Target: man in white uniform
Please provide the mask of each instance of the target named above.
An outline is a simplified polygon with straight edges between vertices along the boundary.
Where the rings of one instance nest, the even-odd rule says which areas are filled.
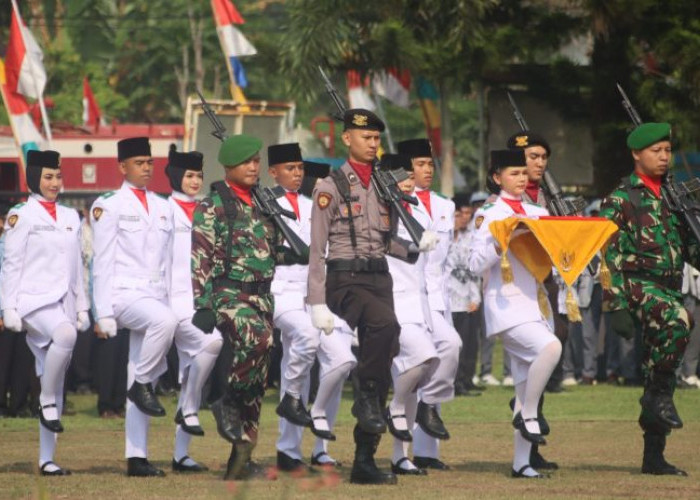
[[[426,284],[425,271],[427,255],[421,254],[417,261],[413,264],[391,257],[387,257],[390,272],[393,282],[393,296],[395,313],[401,328],[399,339],[399,354],[393,358],[392,366],[393,396],[386,411],[386,417],[389,430],[394,437],[392,463],[392,473],[399,475],[425,475],[426,471],[415,466],[408,457],[408,447],[413,438],[410,431],[415,423],[417,404],[416,391],[422,389],[430,380],[439,364],[438,354],[433,343],[433,328]],[[390,170],[404,169],[410,172],[409,177],[399,185],[404,193],[413,195],[415,182],[410,157],[399,154],[384,154],[381,160],[381,168]],[[424,228],[430,223],[427,214],[413,209],[411,204],[406,203],[406,208]],[[397,235],[407,241],[411,238],[403,223],[399,222]]]
[[[171,344],[178,321],[168,303],[172,238],[173,234],[171,211],[167,201],[145,189],[152,177],[153,164],[148,137],[123,139],[118,144],[119,169],[125,179],[119,190],[104,194],[92,205],[91,220],[94,232],[93,295],[99,329],[110,337],[115,336],[118,328],[130,329],[126,423],[126,454],[129,476],[163,476],[164,472],[151,465],[147,459],[148,428],[150,416],[165,416],[165,411],[157,399],[152,385],[166,369],[165,356]]]
[[[203,155],[196,151],[185,153],[170,151],[166,172],[173,192],[168,199],[173,219],[173,240],[171,266],[170,305],[178,320],[174,338],[179,360],[179,380],[181,387],[175,421],[176,425],[175,446],[171,468],[178,472],[202,472],[209,469],[190,458],[188,453],[191,437],[205,435],[198,418],[203,387],[213,368],[223,344],[221,334],[216,329],[209,335],[191,323],[195,311],[192,287],[191,268],[192,219],[197,203],[195,197],[201,189],[203,181]]]
[[[281,417],[279,424],[280,434],[277,443],[277,465],[280,470],[287,471],[305,470],[307,466],[302,460],[301,444],[304,427],[309,427],[317,437],[311,460],[313,465],[335,465],[336,461],[327,454],[327,440],[335,440],[335,435],[331,432],[340,402],[343,384],[356,362],[351,350],[352,332],[345,322],[336,317],[334,330],[330,335],[326,335],[312,325],[310,313],[305,302],[307,293],[308,265],[297,265],[276,268],[272,288],[275,300],[274,323],[281,331],[283,351],[281,374],[281,401],[276,411]],[[291,229],[306,243],[310,244],[310,223],[312,200],[298,193],[304,176],[323,177],[329,173],[327,165],[324,172],[307,171],[298,143],[271,145],[268,149],[269,172],[278,184],[275,190],[280,206],[296,215],[295,220],[285,219]],[[320,363],[320,380],[316,398],[310,414],[306,409],[310,384],[311,369],[317,356]]]
[[[420,202],[413,212],[417,214],[422,212],[429,222],[425,228],[438,234],[439,241],[435,249],[428,254],[426,268],[426,281],[433,329],[432,338],[440,360],[439,366],[428,383],[419,392],[419,400],[416,417],[417,426],[414,430],[414,464],[420,468],[431,468],[442,470],[449,468],[439,458],[439,440],[449,439],[449,434],[440,417],[440,404],[454,399],[454,382],[459,362],[459,355],[462,344],[459,335],[453,327],[448,297],[447,284],[446,260],[454,228],[454,202],[430,190],[435,170],[430,142],[426,139],[414,139],[398,143],[398,153],[408,155],[412,160],[416,188],[415,193]]]

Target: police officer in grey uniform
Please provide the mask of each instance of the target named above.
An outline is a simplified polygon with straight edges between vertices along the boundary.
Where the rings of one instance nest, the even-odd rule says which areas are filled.
[[[392,360],[399,350],[398,337],[400,330],[393,308],[392,281],[384,255],[388,254],[409,261],[417,260],[417,252],[430,250],[436,243],[434,234],[426,231],[418,247],[396,237],[396,218],[390,209],[379,197],[371,181],[373,165],[380,142],[380,134],[385,128],[384,123],[372,112],[362,109],[349,109],[344,114],[343,142],[349,149],[349,160],[339,169],[318,183],[313,194],[308,293],[307,302],[311,306],[312,322],[315,327],[331,333],[334,327],[333,312],[345,320],[351,328],[357,328],[360,347],[356,371],[358,381],[353,413],[358,420],[354,430],[355,456],[350,480],[354,483],[373,484],[397,484],[396,475],[379,471],[374,461],[374,455],[382,433],[387,431],[382,412],[391,380],[390,371]]]

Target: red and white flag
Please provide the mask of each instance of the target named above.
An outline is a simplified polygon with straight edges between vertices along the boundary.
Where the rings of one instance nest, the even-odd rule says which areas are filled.
[[[385,98],[396,105],[404,108],[408,108],[410,103],[409,97],[409,93],[411,82],[411,76],[408,70],[399,70],[395,68],[389,68],[386,70],[375,74],[372,81],[373,89],[376,94]]]
[[[31,32],[26,26],[21,18],[15,0],[12,1],[13,11],[10,28],[10,34],[5,61],[6,84],[8,91],[18,93],[38,100],[43,93],[47,78],[43,63],[43,54]]]
[[[254,55],[258,53],[255,48],[234,25],[237,24],[244,24],[244,20],[232,2],[228,0],[211,0],[211,4],[220,41],[225,54],[229,58]]]
[[[101,121],[101,112],[90,85],[87,76],[83,79],[83,97],[82,101],[83,105],[83,125],[98,128]]]
[[[347,72],[347,84],[350,108],[360,108],[373,111],[376,107],[374,102],[368,91],[369,85],[369,80],[368,76],[363,79],[358,71],[351,70]]]

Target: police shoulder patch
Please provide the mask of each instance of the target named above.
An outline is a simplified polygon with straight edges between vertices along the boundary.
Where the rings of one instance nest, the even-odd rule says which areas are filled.
[[[332,195],[328,193],[324,192],[320,192],[318,196],[317,201],[319,208],[323,209],[327,208],[330,204],[332,199]]]
[[[475,225],[476,229],[479,229],[481,226],[484,220],[484,216],[482,214],[475,219]]]
[[[20,217],[16,214],[13,214],[9,216],[7,221],[10,228],[13,228],[16,224],[19,218]]]

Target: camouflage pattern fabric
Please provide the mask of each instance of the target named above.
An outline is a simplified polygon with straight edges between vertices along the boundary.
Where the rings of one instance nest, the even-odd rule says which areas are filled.
[[[217,284],[217,279],[224,278],[235,281],[250,282],[268,281],[273,278],[276,261],[284,259],[284,253],[277,251],[282,244],[282,238],[271,221],[261,215],[257,209],[235,199],[237,214],[233,226],[233,234],[229,234],[228,223],[221,198],[215,191],[196,208],[193,220],[192,243],[192,274],[195,308],[211,308],[216,312],[218,328],[231,342],[234,355],[229,377],[229,394],[243,406],[243,428],[251,442],[256,443],[260,411],[269,365],[269,352],[272,346],[272,313],[274,306],[272,294],[250,295],[227,284]],[[232,240],[229,272],[225,275],[228,240]]]
[[[673,374],[680,364],[689,339],[690,319],[684,307],[680,289],[684,260],[696,265],[698,261],[698,247],[676,214],[667,209],[662,199],[658,198],[648,189],[637,175],[632,174],[629,179],[629,190],[638,193],[633,204],[624,183],[603,200],[600,215],[618,224],[619,231],[612,239],[605,256],[612,278],[612,288],[604,291],[604,310],[611,311],[626,309],[630,311],[642,327],[643,337],[643,355],[642,370],[646,387],[652,372]],[[670,430],[643,409],[639,422],[644,430],[665,433]]]

